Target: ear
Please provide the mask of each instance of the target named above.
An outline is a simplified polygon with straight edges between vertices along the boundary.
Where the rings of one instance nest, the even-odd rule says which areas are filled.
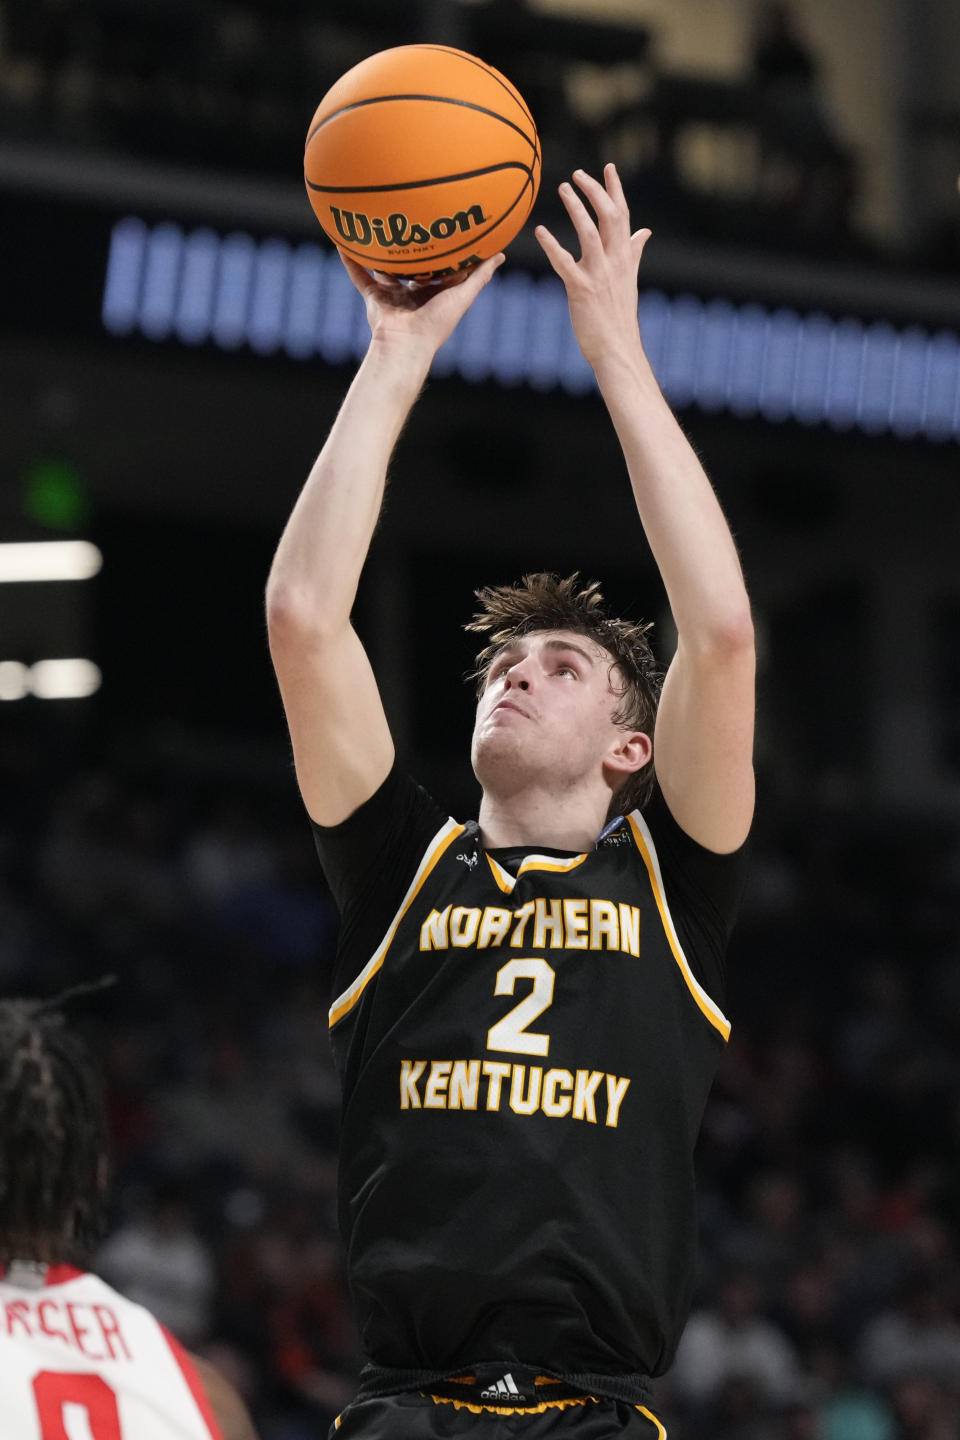
[[[649,763],[652,756],[653,747],[651,737],[644,732],[619,730],[615,741],[604,759],[604,769],[616,772],[616,779],[622,783],[629,774],[637,772]]]

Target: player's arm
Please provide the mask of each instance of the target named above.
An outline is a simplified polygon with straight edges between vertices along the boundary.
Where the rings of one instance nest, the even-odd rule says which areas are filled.
[[[373,794],[389,772],[395,751],[371,666],[350,620],[362,567],[379,517],[390,456],[436,353],[502,260],[501,254],[476,267],[460,284],[435,291],[412,291],[399,284],[375,280],[364,269],[344,259],[349,275],[366,300],[371,342],[322,450],[297,501],[276,551],[267,586],[267,615],[270,648],[290,732],[299,787],[309,815],[320,825],[337,825]]]
[[[223,1440],[258,1440],[258,1436],[246,1407],[238,1392],[213,1365],[192,1352],[190,1357],[211,1408],[223,1435]]]
[[[580,241],[581,257],[578,262],[541,226],[536,233],[543,249],[565,285],[577,340],[593,369],[624,453],[641,521],[666,589],[678,636],[677,650],[666,675],[654,737],[654,761],[661,790],[674,818],[690,836],[709,849],[726,853],[740,846],[748,833],[754,805],[753,738],[755,695],[755,651],[750,606],[733,538],[709,481],[662,394],[644,351],[638,321],[637,270],[649,230],[631,233],[628,209],[614,166],[605,167],[605,185],[579,171],[573,178],[594,209],[595,219],[569,184],[560,193]]]

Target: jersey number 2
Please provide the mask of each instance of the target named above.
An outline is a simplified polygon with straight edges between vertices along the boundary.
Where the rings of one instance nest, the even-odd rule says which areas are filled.
[[[552,1004],[556,971],[543,959],[531,957],[511,959],[497,973],[495,991],[496,995],[514,995],[517,980],[533,981],[533,989],[487,1032],[487,1049],[547,1057],[551,1037],[545,1033],[528,1031],[526,1027],[546,1010]]]
[[[32,1383],[40,1425],[41,1440],[85,1440],[88,1435],[94,1440],[122,1440],[116,1395],[106,1381],[96,1374],[41,1371],[34,1376]],[[72,1421],[68,1430],[68,1408],[86,1411],[86,1426],[81,1429]]]

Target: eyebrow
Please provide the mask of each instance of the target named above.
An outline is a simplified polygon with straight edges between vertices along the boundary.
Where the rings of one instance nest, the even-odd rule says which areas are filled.
[[[574,652],[580,656],[592,667],[597,663],[596,658],[580,645],[569,640],[549,639],[544,642],[544,648],[553,651]],[[496,653],[492,658],[490,664],[491,669],[501,658],[518,652],[521,648],[520,640],[512,640],[506,642]]]
[[[573,651],[579,655],[592,667],[596,662],[595,658],[584,648],[578,644],[567,640],[552,639],[545,642],[544,648],[554,651]]]

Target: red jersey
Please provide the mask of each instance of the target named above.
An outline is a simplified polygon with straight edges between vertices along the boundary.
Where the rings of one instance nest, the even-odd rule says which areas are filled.
[[[16,1262],[0,1278],[0,1413],[4,1440],[224,1440],[191,1359],[176,1340],[146,1309],[124,1298],[96,1276],[65,1265],[49,1266]]]

